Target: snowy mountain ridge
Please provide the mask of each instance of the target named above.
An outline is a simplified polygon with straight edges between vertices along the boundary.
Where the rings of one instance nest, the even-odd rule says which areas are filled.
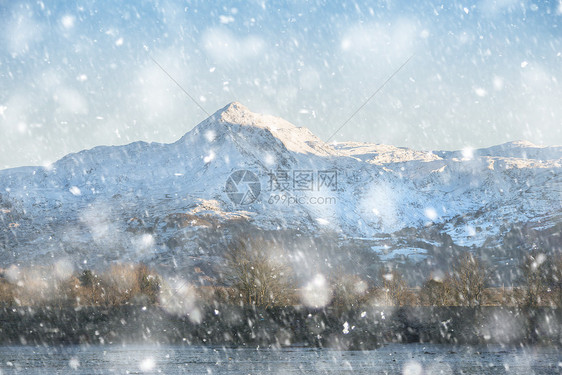
[[[40,262],[46,259],[70,258],[74,261],[92,263],[123,259],[172,264],[209,259],[217,255],[210,234],[226,241],[238,230],[247,233],[250,228],[273,232],[288,230],[312,236],[335,234],[343,241],[358,241],[385,260],[396,259],[419,261],[448,246],[500,248],[515,224],[540,231],[556,229],[562,221],[562,147],[543,147],[520,141],[478,150],[424,152],[391,146],[355,142],[325,143],[304,127],[297,127],[282,119],[253,113],[240,103],[231,103],[202,122],[176,142],[169,144],[137,142],[122,146],[102,146],[68,155],[48,167],[23,167],[0,171],[0,263],[5,266],[15,262]],[[244,202],[235,201],[240,196],[246,197]]]

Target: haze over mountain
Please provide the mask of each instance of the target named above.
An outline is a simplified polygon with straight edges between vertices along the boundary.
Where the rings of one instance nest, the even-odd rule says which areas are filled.
[[[15,263],[30,264],[63,259],[91,267],[114,260],[141,261],[165,267],[185,269],[203,268],[197,272],[212,274],[212,267],[227,242],[236,236],[259,233],[290,238],[288,245],[298,250],[335,253],[342,252],[350,259],[368,259],[434,266],[448,262],[455,251],[471,249],[501,265],[507,265],[515,252],[541,247],[549,251],[561,251],[560,230],[562,226],[562,147],[541,147],[522,141],[476,150],[426,152],[384,145],[355,142],[327,144],[303,127],[297,127],[279,118],[253,113],[240,103],[231,103],[202,122],[176,142],[169,144],[137,142],[123,146],[102,146],[68,155],[48,167],[22,167],[0,171],[0,267]],[[335,239],[326,245],[325,238]]]

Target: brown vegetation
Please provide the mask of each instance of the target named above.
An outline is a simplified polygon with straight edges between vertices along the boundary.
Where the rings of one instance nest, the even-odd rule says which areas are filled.
[[[526,256],[521,266],[521,270],[523,281],[527,287],[525,291],[524,302],[526,306],[534,307],[539,306],[544,295],[548,290],[548,274],[545,270],[546,266],[545,262],[547,260],[545,255],[536,251],[534,251]]]
[[[384,299],[385,305],[396,306],[416,305],[416,297],[412,291],[408,287],[401,274],[397,270],[393,270],[387,273],[381,270],[382,287],[380,292]]]
[[[226,263],[223,275],[224,280],[237,294],[243,304],[269,307],[289,304],[289,300],[295,289],[292,278],[292,272],[283,254],[270,243],[259,241],[236,241],[229,247],[226,257]]]
[[[342,272],[337,272],[334,276],[330,278],[332,286],[332,298],[331,303],[333,306],[354,308],[363,305],[368,299],[369,293],[369,286],[362,278],[357,275],[349,275],[340,270]]]
[[[53,276],[52,270],[48,267],[39,267],[27,269],[21,269],[13,268],[9,277],[0,278],[0,305],[10,306],[14,305],[27,306],[110,306],[137,303],[153,304],[157,302],[161,279],[156,273],[151,271],[143,264],[134,265],[130,264],[115,264],[108,270],[100,274],[87,269],[78,275],[71,274],[61,277]]]
[[[261,241],[249,242],[238,241],[230,246],[223,267],[221,284],[212,286],[197,286],[182,282],[181,287],[169,285],[163,278],[143,264],[132,264],[116,263],[103,272],[84,270],[78,274],[59,272],[53,267],[11,268],[0,273],[0,306],[107,306],[130,305],[161,305],[174,310],[170,299],[181,300],[177,311],[192,310],[196,307],[226,304],[245,305],[268,308],[301,305],[300,291],[285,253],[273,244]],[[562,307],[562,257],[546,259],[537,252],[532,252],[523,262],[521,268],[521,285],[516,287],[487,287],[489,271],[483,263],[471,254],[462,254],[449,273],[439,278],[429,278],[420,288],[409,287],[397,269],[381,270],[378,283],[369,284],[359,276],[338,270],[328,277],[326,287],[331,291],[330,307],[356,309],[366,305],[393,306],[516,306],[538,307],[543,306]]]
[[[425,306],[450,306],[454,304],[453,291],[453,285],[450,276],[443,279],[437,279],[431,278],[424,283],[419,293],[420,305]]]
[[[483,304],[483,294],[489,278],[489,272],[485,265],[480,261],[471,253],[465,253],[460,256],[458,261],[453,267],[453,273],[451,279],[452,289],[459,305],[473,307]]]

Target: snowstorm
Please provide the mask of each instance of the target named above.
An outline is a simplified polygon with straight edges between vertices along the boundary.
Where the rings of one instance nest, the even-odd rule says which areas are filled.
[[[562,2],[517,0],[439,1],[177,1],[117,2],[113,0],[69,2],[0,0],[0,374],[192,373],[197,374],[556,374],[562,371],[562,151]]]

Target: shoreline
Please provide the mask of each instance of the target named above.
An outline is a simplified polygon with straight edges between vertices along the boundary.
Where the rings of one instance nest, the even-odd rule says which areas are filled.
[[[33,308],[29,307],[0,307],[0,346],[19,345],[129,344],[175,344],[240,347],[299,347],[362,350],[374,349],[389,343],[427,343],[452,345],[491,345],[522,346],[533,345],[562,346],[562,309],[545,308],[481,307],[477,308],[455,307],[372,307],[367,309],[349,310],[328,309],[318,310],[292,307],[267,309],[232,306],[217,306],[179,316],[171,313],[158,306],[125,305],[105,308],[95,307],[70,308],[52,307]]]

